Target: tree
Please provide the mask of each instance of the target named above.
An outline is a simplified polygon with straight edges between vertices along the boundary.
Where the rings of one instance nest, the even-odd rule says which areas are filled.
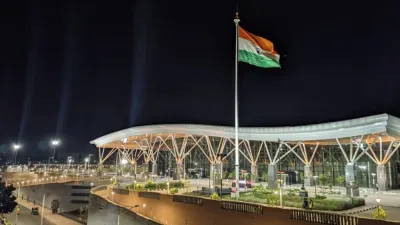
[[[0,213],[3,214],[8,214],[12,212],[17,205],[16,201],[15,203],[16,198],[13,194],[13,192],[15,189],[13,186],[13,185],[6,186],[5,183],[0,181]]]
[[[318,178],[318,179],[320,183],[320,185],[325,185],[325,184],[328,179],[326,175],[322,174],[320,174]]]
[[[340,185],[344,184],[346,178],[344,178],[346,177],[342,175],[342,176],[337,177],[336,180],[339,184]]]
[[[268,180],[268,174],[266,173],[262,173],[262,178],[266,183]]]

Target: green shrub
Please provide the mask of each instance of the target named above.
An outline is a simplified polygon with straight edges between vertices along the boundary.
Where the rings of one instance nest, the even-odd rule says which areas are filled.
[[[372,213],[373,218],[378,219],[386,219],[387,215],[387,214],[383,209],[381,206],[377,206],[379,207],[374,211]]]
[[[261,184],[258,185],[257,185],[252,189],[252,193],[255,197],[262,198],[268,198],[268,195],[272,194],[274,192],[270,189],[264,188],[265,187]]]
[[[226,171],[224,171],[223,174],[223,179],[227,179],[229,175],[230,174]]]
[[[140,184],[136,184],[135,188],[133,189],[137,191],[141,191],[145,190],[144,186]]]
[[[129,189],[130,189],[134,190],[136,185],[136,183],[132,183],[126,187]]]
[[[289,191],[287,195],[290,197],[293,197],[297,195],[300,191],[299,189],[289,189]]]
[[[318,176],[318,180],[320,185],[325,185],[325,184],[328,179],[328,177],[326,175],[322,174],[321,174]]]
[[[173,195],[177,193],[178,193],[178,188],[177,188],[173,187],[175,188],[170,188],[169,193]]]
[[[218,194],[214,192],[214,194],[213,192],[210,196],[211,199],[215,200],[219,200],[220,198]]]
[[[147,190],[151,190],[149,191],[154,190],[155,190],[157,186],[157,184],[152,182],[153,181],[147,181],[145,185],[144,184],[144,188]]]
[[[168,186],[166,182],[161,182],[163,183],[157,183],[156,186],[157,184],[157,189],[160,190],[165,190],[169,187]]]
[[[178,188],[179,189],[184,188],[185,185],[184,182],[180,181],[176,182],[170,182],[170,188]]]
[[[321,200],[326,199],[326,196],[318,195],[317,194],[315,198],[318,199],[323,199]]]
[[[235,175],[235,174],[236,173],[233,172],[229,173],[228,178],[229,179],[234,179]]]

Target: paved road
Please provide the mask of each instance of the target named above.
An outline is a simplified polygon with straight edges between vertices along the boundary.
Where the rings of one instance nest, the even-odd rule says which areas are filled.
[[[17,225],[40,225],[41,223],[41,216],[39,215],[31,215],[31,210],[20,206],[20,215],[18,215],[18,221]],[[16,220],[15,211],[6,217],[8,218],[14,225]],[[43,220],[43,225],[55,225],[51,223],[50,223],[45,220]]]

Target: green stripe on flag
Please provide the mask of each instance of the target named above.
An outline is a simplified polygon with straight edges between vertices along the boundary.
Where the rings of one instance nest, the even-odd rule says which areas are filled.
[[[264,56],[253,53],[243,50],[239,50],[238,59],[239,61],[248,63],[252,65],[264,68],[280,68],[280,64],[272,59]]]

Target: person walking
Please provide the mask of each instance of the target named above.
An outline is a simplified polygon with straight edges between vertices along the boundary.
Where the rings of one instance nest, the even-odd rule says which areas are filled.
[[[20,207],[18,205],[16,211],[17,215],[20,215]]]
[[[310,198],[309,204],[307,205],[309,205],[309,209],[312,210],[313,206],[313,202]]]
[[[303,209],[307,209],[308,207],[308,203],[307,198],[304,198],[303,207]]]

